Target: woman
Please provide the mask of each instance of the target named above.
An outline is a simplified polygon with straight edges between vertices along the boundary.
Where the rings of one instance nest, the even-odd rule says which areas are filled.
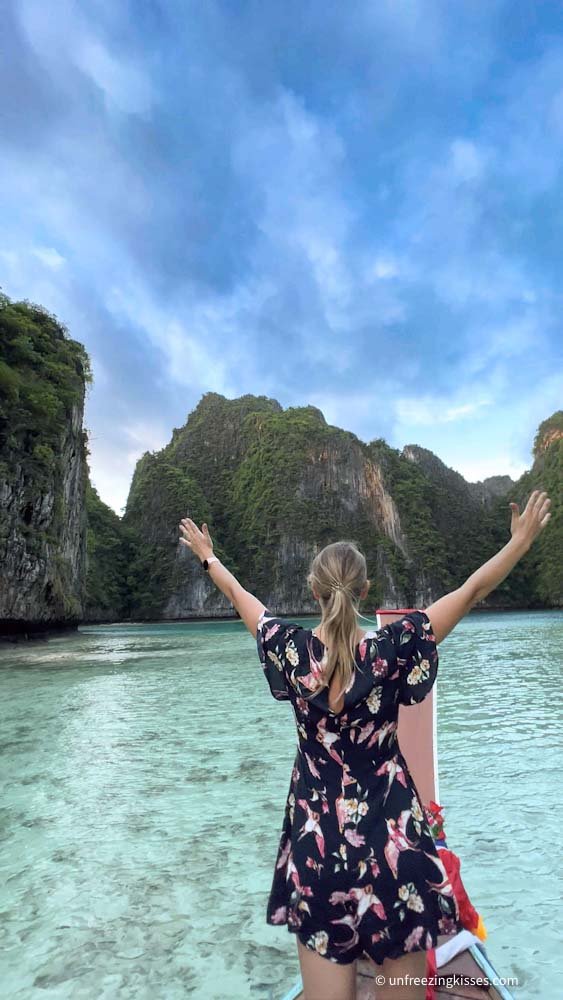
[[[314,631],[274,616],[216,559],[206,523],[201,532],[189,517],[180,522],[181,539],[199,558],[257,640],[259,658],[274,698],[291,702],[297,724],[298,740],[267,912],[267,922],[295,932],[306,1000],[355,1000],[357,957],[366,956],[378,965],[377,999],[424,1000],[426,985],[408,981],[426,976],[425,952],[437,944],[438,934],[454,934],[461,928],[456,900],[432,838],[414,782],[397,742],[398,705],[420,702],[433,687],[438,668],[437,644],[507,576],[548,522],[550,501],[545,492],[533,491],[522,514],[512,502],[511,540],[492,558],[474,572],[462,586],[432,604],[382,628],[361,633],[356,610],[369,591],[365,559],[354,543],[345,541],[328,545],[314,557],[308,580],[321,611],[321,625]],[[401,992],[385,981],[390,977],[405,977]]]

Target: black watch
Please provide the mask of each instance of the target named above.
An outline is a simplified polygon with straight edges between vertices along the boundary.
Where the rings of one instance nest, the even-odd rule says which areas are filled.
[[[207,558],[205,558],[202,563],[203,569],[207,572],[209,568],[209,564]]]

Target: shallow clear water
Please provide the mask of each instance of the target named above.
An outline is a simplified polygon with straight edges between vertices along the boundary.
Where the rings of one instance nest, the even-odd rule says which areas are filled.
[[[262,675],[254,640],[240,623],[86,627],[73,636],[0,651],[1,743],[0,977],[2,998],[173,1000],[191,995],[198,1000],[279,999],[299,974],[294,939],[285,929],[267,926],[265,913],[296,741],[290,705],[273,701]],[[560,950],[560,772],[563,615],[553,612],[471,614],[440,646],[439,697],[440,800],[444,805],[449,846],[461,856],[463,881],[489,932],[486,948],[500,975],[520,977],[516,997],[550,1000],[561,994],[556,972]]]

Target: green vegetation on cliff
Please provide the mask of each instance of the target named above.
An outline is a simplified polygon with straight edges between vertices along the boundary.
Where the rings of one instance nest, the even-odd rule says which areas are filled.
[[[207,521],[218,555],[239,579],[260,595],[274,595],[287,606],[293,600],[295,612],[307,605],[306,571],[313,551],[338,538],[354,539],[365,553],[372,587],[363,608],[369,612],[391,593],[412,605],[421,593],[437,596],[456,586],[509,539],[509,499],[524,504],[533,488],[547,489],[553,500],[549,529],[496,592],[491,603],[512,606],[562,605],[563,525],[561,503],[563,411],[542,422],[534,441],[533,466],[515,485],[499,476],[471,485],[427,450],[411,444],[399,452],[380,438],[366,444],[351,433],[327,424],[322,412],[313,406],[282,408],[276,400],[248,394],[232,401],[213,391],[203,396],[183,427],[174,429],[170,443],[158,453],[145,453],[136,466],[123,519],[106,506],[83,474],[81,501],[87,519],[85,598],[88,618],[157,618],[188,606],[205,615],[207,600],[213,613],[215,596],[194,575],[191,555],[179,544],[178,521],[187,514],[198,524]],[[64,467],[60,449],[74,423],[86,467],[87,437],[80,424],[85,384],[93,379],[84,346],[68,338],[66,329],[48,312],[27,302],[15,303],[0,295],[0,478],[9,484],[20,479],[19,526],[29,552],[51,542],[51,558],[59,565],[62,521],[69,516],[63,504]],[[43,487],[53,496],[52,515],[39,530],[30,511]],[[62,567],[60,579],[49,582],[50,592],[76,611],[77,595],[59,593],[68,588]]]
[[[27,301],[15,302],[0,293],[0,494],[3,506],[0,510],[0,562],[2,577],[0,618],[4,627],[18,629],[26,624],[45,626],[51,622],[67,622],[81,620],[85,558],[85,526],[84,498],[87,481],[87,438],[82,426],[85,386],[92,378],[89,359],[83,345],[69,338],[67,329],[45,309]]]
[[[546,490],[551,498],[551,517],[547,527],[540,535],[535,544],[495,592],[497,601],[503,601],[508,605],[532,607],[563,605],[563,411],[558,411],[540,425],[534,441],[533,454],[534,461],[531,469],[524,473],[506,496],[497,500],[494,506],[494,524],[493,535],[496,546],[503,543],[501,525],[506,522],[508,500],[516,501],[522,512],[532,490]]]
[[[89,482],[86,490],[87,532],[87,568],[85,592],[85,602],[89,617],[103,620],[109,618],[128,618],[130,611],[130,597],[128,581],[128,572],[135,550],[134,539],[121,519],[112,509],[102,502],[95,488]]]
[[[3,473],[10,474],[17,467],[30,474],[36,487],[50,476],[56,464],[61,439],[67,431],[73,407],[81,406],[84,394],[84,384],[93,381],[89,358],[83,345],[69,338],[67,329],[52,315],[40,306],[25,302],[14,302],[0,292],[0,451]]]
[[[127,572],[127,585],[132,616],[144,618],[157,618],[171,595],[182,586],[182,563],[176,559],[179,543],[179,519],[187,514],[199,522],[211,520],[209,506],[204,494],[194,477],[168,462],[165,450],[155,455],[146,452],[138,463],[134,475],[122,524],[131,540],[131,557]],[[221,558],[219,546],[217,553]]]
[[[175,430],[170,443],[157,454],[146,453],[137,465],[122,525],[128,533],[130,557],[127,572],[127,589],[132,617],[159,618],[167,602],[185,586],[187,561],[178,558],[178,519],[188,513],[197,524],[207,521],[220,558],[242,582],[261,594],[284,591],[305,597],[303,554],[340,537],[354,538],[366,555],[372,588],[363,608],[369,611],[382,600],[385,566],[391,573],[396,587],[412,604],[422,585],[436,596],[456,586],[509,539],[509,500],[524,501],[534,487],[549,489],[554,501],[554,525],[493,596],[495,605],[531,607],[561,603],[560,532],[561,439],[557,436],[558,414],[544,423],[536,442],[534,467],[504,494],[498,477],[475,488],[426,449],[411,445],[400,452],[379,438],[366,445],[353,434],[327,424],[321,412],[314,407],[282,409],[276,401],[250,395],[231,401],[215,393],[206,393],[183,427]],[[396,505],[406,548],[394,542],[378,523],[373,510],[373,499],[358,497],[349,475],[362,476],[366,461],[379,470],[384,488]],[[292,552],[280,559],[280,551],[289,546]]]

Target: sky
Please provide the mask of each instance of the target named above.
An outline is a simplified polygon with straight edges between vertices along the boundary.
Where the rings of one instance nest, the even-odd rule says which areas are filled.
[[[563,281],[563,6],[534,0],[381,0],[351,4],[128,0],[51,1],[4,0],[0,64],[0,288],[12,298],[38,302],[54,313],[90,354],[95,378],[86,398],[91,478],[103,500],[121,514],[137,458],[164,446],[206,393],[268,395],[284,407],[314,405],[333,423],[368,441],[382,436],[394,447],[424,445],[472,482],[497,473],[516,477],[531,465],[531,447],[538,424],[563,404]]]

